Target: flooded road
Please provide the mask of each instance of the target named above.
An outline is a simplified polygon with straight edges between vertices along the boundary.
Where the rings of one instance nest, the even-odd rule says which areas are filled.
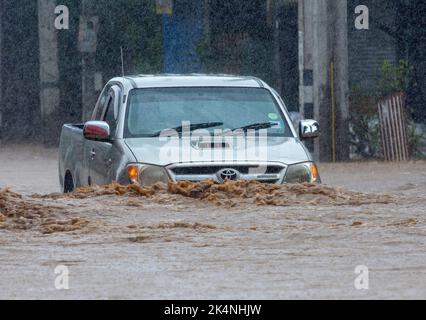
[[[136,190],[114,185],[103,188],[89,188],[68,196],[58,194],[57,151],[30,146],[0,148],[0,291],[0,299],[26,298],[31,299],[74,298],[95,299],[328,299],[426,298],[426,162],[391,164],[377,162],[319,165],[324,186],[299,185],[278,187],[234,183],[225,188],[208,185],[159,186],[149,190]],[[355,268],[361,265],[368,267],[369,290],[357,290],[354,286]],[[69,271],[69,290],[56,290],[55,285],[55,267],[65,265]]]

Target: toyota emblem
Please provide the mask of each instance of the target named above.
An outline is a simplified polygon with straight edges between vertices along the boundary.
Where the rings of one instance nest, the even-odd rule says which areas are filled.
[[[218,172],[218,176],[222,181],[229,180],[237,180],[239,177],[239,173],[237,170],[230,168],[225,168],[227,169],[223,169]]]

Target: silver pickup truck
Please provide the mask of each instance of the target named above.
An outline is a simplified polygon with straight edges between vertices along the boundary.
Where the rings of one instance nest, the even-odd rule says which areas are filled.
[[[221,75],[141,75],[115,78],[107,83],[96,104],[90,121],[83,124],[65,124],[61,132],[59,158],[59,180],[63,192],[71,192],[77,187],[88,185],[103,185],[116,181],[122,184],[138,183],[143,186],[148,186],[160,181],[164,182],[181,180],[196,181],[210,179],[220,183],[226,180],[255,180],[266,183],[320,182],[319,171],[301,140],[315,138],[319,133],[318,123],[313,120],[301,120],[297,133],[284,103],[278,94],[264,82],[257,78]]]

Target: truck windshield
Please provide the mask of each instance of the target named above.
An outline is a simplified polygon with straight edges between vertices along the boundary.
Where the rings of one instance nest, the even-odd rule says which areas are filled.
[[[135,137],[151,137],[158,136],[163,130],[180,128],[184,122],[189,123],[190,130],[200,128],[211,131],[219,129],[224,130],[233,130],[237,129],[248,130],[267,130],[268,136],[275,136],[292,137],[292,133],[275,99],[268,90],[260,88],[200,87],[162,88],[136,89],[131,91],[126,115],[124,136],[128,138]]]

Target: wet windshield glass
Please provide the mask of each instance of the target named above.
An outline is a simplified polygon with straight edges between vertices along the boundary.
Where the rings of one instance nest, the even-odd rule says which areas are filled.
[[[158,136],[161,131],[172,128],[179,128],[185,122],[189,122],[193,129],[202,128],[211,132],[215,130],[234,130],[240,128],[244,130],[267,130],[268,135],[292,137],[292,134],[285,119],[274,98],[268,90],[260,88],[234,88],[200,87],[198,88],[168,88],[136,89],[131,92],[125,123],[125,137],[147,137]]]

